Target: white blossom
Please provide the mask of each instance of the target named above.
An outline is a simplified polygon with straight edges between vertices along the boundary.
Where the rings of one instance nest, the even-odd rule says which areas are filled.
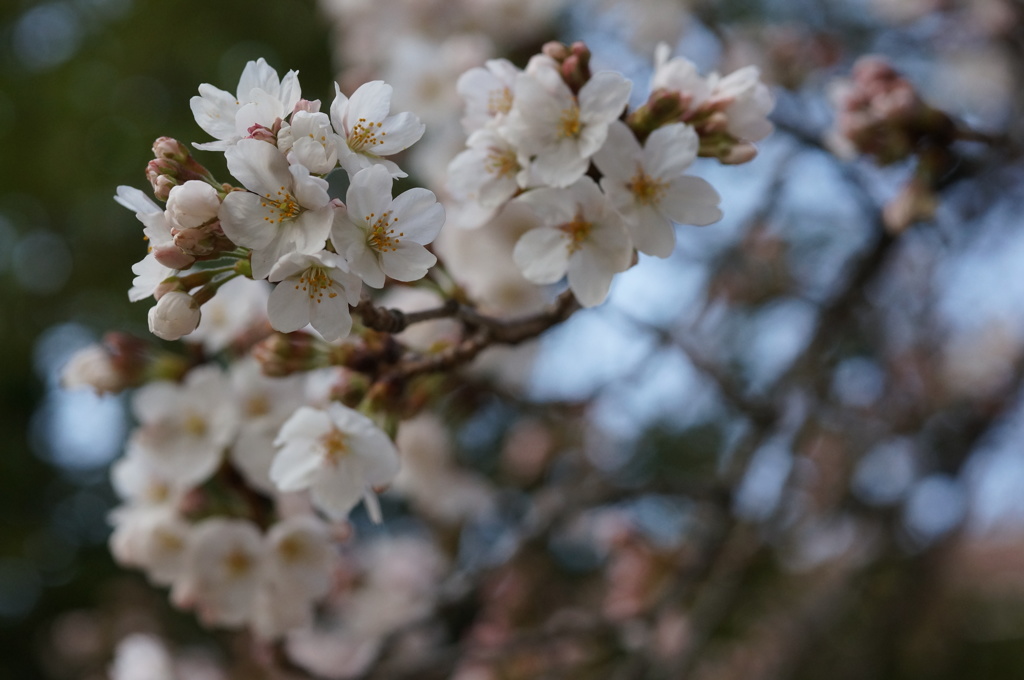
[[[352,508],[362,499],[367,499],[372,517],[376,501],[372,488],[389,484],[400,467],[397,451],[388,436],[367,417],[334,401],[321,410],[302,406],[282,427],[275,443],[281,448],[272,465],[271,477],[281,491],[298,491],[309,488],[315,506],[334,520],[345,519]]]
[[[625,270],[631,263],[633,248],[620,216],[608,206],[605,198],[596,184],[587,176],[565,189],[542,188],[527,192],[515,200],[531,205],[543,225],[528,232],[519,239],[513,252],[514,260],[527,279],[539,284],[555,283],[568,273],[569,286],[583,307],[591,307],[601,303],[606,297],[614,274]]]
[[[113,662],[109,670],[110,680],[177,680],[172,659],[166,647],[156,636],[140,633],[134,633],[121,640],[116,648]]]
[[[242,72],[235,95],[206,83],[199,85],[199,96],[192,97],[190,105],[197,124],[218,141],[194,145],[198,148],[206,150],[224,151],[249,134],[249,129],[254,125],[272,128],[276,120],[285,118],[294,108],[302,95],[296,71],[289,71],[283,79],[279,78],[276,70],[269,66],[263,58],[248,62]]]
[[[331,224],[333,209],[325,180],[311,175],[305,166],[289,163],[283,154],[271,144],[255,140],[242,140],[225,152],[229,170],[249,191],[230,192],[224,199],[220,213],[221,225],[225,235],[235,243],[252,249],[252,267],[254,279],[265,278],[279,258],[291,252],[314,253],[323,249]]]
[[[183,568],[172,589],[172,599],[179,607],[194,608],[204,624],[237,627],[245,625],[251,616],[253,603],[261,578],[264,548],[261,532],[254,524],[246,520],[215,517],[196,524],[190,538]]]
[[[421,188],[413,188],[391,199],[392,178],[385,168],[374,166],[361,171],[354,176],[347,193],[347,206],[337,209],[331,233],[331,241],[338,253],[343,254],[352,272],[358,275],[368,286],[382,288],[387,276],[399,281],[413,281],[422,278],[436,262],[436,257],[424,247],[435,239],[444,223],[445,213],[432,192]]]
[[[634,245],[639,251],[662,258],[670,255],[676,243],[673,222],[706,225],[721,219],[718,194],[704,179],[683,174],[697,156],[699,140],[693,128],[679,122],[658,128],[647,139],[642,147],[625,124],[617,121],[610,127],[607,142],[594,157],[594,163],[604,176],[601,183],[610,203],[623,217],[630,230]]]
[[[471,134],[481,128],[500,124],[512,109],[517,77],[523,72],[506,59],[493,59],[485,62],[484,67],[475,67],[462,74],[457,81],[457,90],[465,102],[465,114],[461,121],[467,134]]]
[[[349,306],[358,304],[362,287],[362,279],[348,271],[348,266],[342,256],[326,251],[309,255],[294,253],[283,256],[269,273],[268,280],[279,283],[270,294],[267,311],[271,325],[278,331],[287,332],[298,330],[310,323],[329,343],[347,336],[352,326]]]
[[[90,387],[98,394],[118,392],[125,387],[124,379],[114,363],[109,352],[102,344],[91,344],[75,352],[61,370],[61,386],[67,389],[83,387]]]
[[[517,80],[513,108],[503,129],[506,136],[526,155],[534,157],[531,170],[541,183],[556,187],[567,187],[585,174],[591,156],[604,144],[609,124],[621,114],[626,105],[632,84],[620,74],[613,72],[598,72],[574,95],[555,67],[541,65],[520,75]]]
[[[348,99],[336,84],[336,97],[332,103],[330,111],[331,122],[339,136],[338,147],[339,162],[351,176],[374,165],[381,165],[395,178],[407,176],[394,162],[383,158],[404,150],[420,139],[426,128],[413,113],[406,112],[390,115],[392,87],[381,80],[362,84]]]
[[[186,485],[198,484],[210,477],[221,463],[223,451],[231,441],[237,429],[237,407],[231,395],[227,381],[220,368],[213,364],[191,370],[182,384],[165,381],[151,382],[135,392],[132,399],[132,412],[140,424],[129,440],[129,455],[144,455],[156,470]]]
[[[330,119],[327,114],[318,112],[298,111],[291,116],[290,121],[283,124],[277,136],[278,148],[287,155],[289,162],[305,166],[312,174],[325,175],[335,168],[338,162],[338,136],[333,130]]]
[[[466,142],[468,148],[453,159],[448,168],[448,188],[450,193],[461,201],[473,202],[481,206],[480,223],[490,218],[497,209],[516,194],[520,187],[526,187],[526,173],[523,167],[528,165],[528,159],[522,157],[516,148],[496,130],[485,128],[473,133]]]
[[[165,340],[177,340],[195,330],[199,323],[201,317],[200,306],[192,296],[187,293],[178,291],[170,291],[162,296],[148,312],[148,323],[150,332]]]
[[[111,553],[117,562],[124,566],[142,569],[153,584],[164,586],[172,584],[178,578],[184,568],[186,551],[192,526],[172,509],[164,506],[123,506],[112,512],[110,518],[114,528],[108,542]]]
[[[264,281],[256,281],[243,277],[236,277],[219,286],[215,296],[202,305],[202,317],[196,329],[184,339],[190,342],[201,343],[206,352],[212,354],[225,349],[246,332],[255,326],[266,322],[266,307],[270,288]]]

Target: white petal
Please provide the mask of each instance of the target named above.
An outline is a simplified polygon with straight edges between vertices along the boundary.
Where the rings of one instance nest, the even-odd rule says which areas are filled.
[[[385,274],[395,280],[406,282],[418,280],[424,277],[429,269],[436,263],[436,257],[422,246],[413,242],[403,241],[398,243],[396,249],[380,254],[380,267]]]
[[[587,123],[609,123],[620,115],[625,107],[631,91],[632,83],[618,72],[604,71],[596,74],[581,88],[578,96],[580,109],[580,120]]]
[[[708,225],[721,219],[722,213],[718,206],[720,198],[716,190],[704,179],[691,176],[684,176],[672,180],[659,206],[668,217],[679,223],[701,226]]]
[[[412,242],[425,245],[432,242],[437,236],[444,223],[445,217],[444,208],[438,203],[435,195],[431,191],[421,188],[413,188],[399,195],[391,204],[392,216],[399,218],[396,226],[398,230],[404,233],[403,240],[407,239]]]
[[[517,242],[513,252],[513,260],[527,279],[538,284],[548,284],[556,282],[564,276],[568,267],[569,255],[566,235],[557,229],[543,227],[531,230],[522,236]]]
[[[291,186],[292,178],[287,159],[273,144],[253,139],[243,139],[224,152],[230,173],[248,189],[262,196],[275,195],[281,188]]]
[[[641,155],[641,147],[632,131],[622,121],[615,121],[609,126],[607,137],[603,145],[594,155],[592,160],[605,178],[610,178],[624,182],[628,182],[636,172],[636,165]]]
[[[674,249],[676,240],[675,233],[675,228],[671,221],[651,206],[641,205],[635,212],[635,221],[630,226],[630,232],[635,248],[641,252],[661,258],[669,257]]]
[[[392,177],[385,168],[376,165],[360,171],[353,177],[346,196],[348,212],[352,219],[362,221],[373,214],[375,220],[389,209],[391,203]]]
[[[648,138],[644,146],[642,163],[646,174],[657,179],[670,179],[683,174],[696,158],[699,146],[699,137],[691,126],[681,123],[676,123],[656,129]]]
[[[227,237],[235,244],[256,249],[267,248],[276,235],[276,228],[268,225],[264,218],[269,214],[261,204],[261,198],[253,193],[245,192],[230,192],[225,198],[218,213],[222,229]]]
[[[292,332],[303,328],[310,323],[311,314],[309,297],[302,285],[295,279],[286,279],[277,285],[271,293],[268,300],[267,309],[268,318],[272,327],[276,330],[285,333]]]

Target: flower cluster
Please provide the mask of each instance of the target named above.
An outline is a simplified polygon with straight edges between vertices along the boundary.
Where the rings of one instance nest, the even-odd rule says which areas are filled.
[[[295,71],[282,77],[263,60],[247,63],[234,94],[204,83],[190,103],[197,124],[214,139],[193,146],[223,155],[233,182],[220,182],[182,143],[158,138],[147,171],[154,198],[135,188],[120,186],[114,199],[137,215],[150,248],[135,266],[130,300],[155,299],[148,327],[158,338],[202,343],[186,356],[114,334],[70,362],[65,381],[109,392],[135,387],[130,406],[137,425],[112,473],[122,503],[112,514],[111,550],[120,563],[143,570],[155,585],[169,586],[174,604],[194,611],[207,625],[250,628],[262,639],[312,627],[313,613],[338,594],[331,585],[339,570],[334,544],[360,501],[373,522],[383,521],[377,493],[393,484],[418,512],[444,525],[494,510],[491,483],[452,465],[446,429],[426,416],[413,420],[440,393],[439,382],[417,379],[466,365],[491,344],[516,344],[536,336],[577,309],[604,301],[613,276],[632,265],[636,251],[665,258],[675,246],[674,222],[704,225],[720,218],[718,193],[705,181],[686,173],[699,154],[736,163],[766,131],[767,94],[753,73],[695,84],[673,78],[679,62],[661,60],[649,103],[627,113],[632,83],[616,71],[591,74],[587,47],[551,44],[523,69],[497,59],[463,73],[456,86],[466,102],[467,147],[450,162],[448,195],[462,199],[458,214],[512,230],[492,243],[533,284],[552,284],[566,276],[572,293],[544,312],[512,320],[490,317],[458,279],[458,268],[441,267],[432,249],[446,214],[432,191],[414,187],[394,196],[393,182],[406,176],[397,156],[424,136],[424,126],[415,114],[391,112],[392,88],[381,80],[365,83],[346,96],[339,85],[326,112],[319,101],[304,99]],[[436,305],[407,312],[379,307],[365,287],[415,306],[417,293]],[[366,625],[343,613],[334,628],[345,639]],[[348,181],[344,196],[332,196],[327,176],[336,171]],[[378,641],[401,624],[386,617],[372,636]],[[443,319],[441,327],[424,324],[397,338],[411,324]],[[410,463],[399,478],[400,447]],[[399,619],[417,619],[420,607]]]
[[[569,287],[583,306],[597,306],[606,298],[613,276],[631,266],[635,250],[664,259],[675,246],[674,223],[707,225],[721,218],[718,193],[704,180],[686,173],[698,155],[715,157],[726,163],[746,162],[757,153],[752,144],[772,131],[766,116],[772,106],[771,96],[752,66],[721,79],[716,73],[702,79],[692,64],[681,58],[667,60],[667,46],[660,47],[648,102],[630,113],[626,111],[633,84],[617,71],[590,72],[590,52],[582,43],[567,46],[551,42],[521,70],[506,60],[493,60],[464,74],[457,85],[466,102],[463,125],[468,136],[466,147],[449,165],[449,192],[463,204],[466,226],[477,226],[491,219],[511,202],[529,205],[537,218],[537,226],[519,238],[513,256],[524,277],[538,284],[551,284],[567,275]]]
[[[204,83],[190,103],[197,124],[217,141],[196,144],[197,149],[223,152],[230,172],[240,186],[219,183],[179,142],[165,138],[158,140],[147,173],[157,198],[167,202],[163,209],[137,189],[120,186],[116,199],[143,221],[151,252],[133,268],[137,276],[129,296],[135,301],[153,296],[158,301],[149,316],[151,332],[167,340],[179,339],[195,330],[201,321],[201,306],[212,298],[224,283],[241,275],[278,284],[267,301],[267,314],[273,328],[286,333],[311,325],[329,341],[341,339],[351,330],[350,306],[359,302],[362,285],[381,288],[387,277],[406,282],[422,278],[437,259],[424,247],[435,239],[444,221],[444,212],[431,191],[417,188],[392,197],[392,179],[407,176],[391,158],[420,139],[425,127],[413,113],[390,113],[391,87],[380,80],[361,85],[349,98],[338,89],[328,112],[321,112],[321,101],[304,99],[294,70],[281,78],[263,59],[247,63],[234,94]],[[340,166],[349,175],[349,188],[344,202],[329,195],[326,176]],[[190,268],[198,262],[235,260],[232,266]]]

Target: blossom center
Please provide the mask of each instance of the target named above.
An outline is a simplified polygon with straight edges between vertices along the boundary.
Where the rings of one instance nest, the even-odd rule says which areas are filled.
[[[503,177],[514,174],[519,171],[519,164],[514,150],[508,149],[503,149],[491,146],[488,150],[485,167],[488,172],[499,177]]]
[[[293,536],[289,536],[281,541],[278,547],[278,552],[282,559],[287,563],[296,563],[301,562],[306,555],[306,550],[305,545],[299,537]]]
[[[253,566],[253,562],[249,555],[239,548],[234,548],[225,556],[223,564],[226,572],[232,578],[239,578],[245,576]]]
[[[561,224],[557,228],[567,235],[569,242],[568,247],[570,255],[579,250],[583,242],[588,238],[593,226],[591,222],[586,221],[580,212],[569,222]]]
[[[328,298],[337,297],[337,293],[331,289],[334,283],[327,270],[322,267],[309,267],[298,280],[295,289],[306,292],[310,301],[315,301],[318,305],[322,300],[326,291]]]
[[[638,166],[636,173],[627,184],[627,188],[632,192],[637,202],[646,205],[653,205],[659,203],[668,188],[668,182],[658,180],[646,174],[643,170],[643,168]]]
[[[320,438],[320,443],[323,448],[323,457],[325,462],[330,465],[335,466],[339,464],[341,459],[349,453],[349,449],[346,435],[336,428],[332,428],[332,430]]]
[[[266,194],[262,197],[261,206],[267,209],[268,213],[263,219],[271,224],[275,224],[295,218],[302,212],[302,208],[294,197],[288,193],[286,187],[282,186],[276,193],[276,195]]]
[[[360,118],[352,128],[348,137],[348,145],[354,151],[363,151],[365,148],[383,144],[386,133],[380,129],[382,126],[382,122],[369,122],[364,118]]]
[[[560,138],[575,138],[579,136],[582,128],[582,124],[580,120],[580,108],[574,104],[569,108],[562,110],[560,117],[560,125],[558,133]]]
[[[256,394],[245,401],[245,411],[246,415],[252,418],[257,418],[268,414],[271,410],[270,401],[266,394]]]
[[[492,117],[501,114],[506,114],[511,110],[513,102],[513,93],[509,87],[503,87],[503,88],[491,90],[488,95],[488,103],[487,107],[488,113]]]
[[[385,211],[378,218],[374,212],[364,218],[367,223],[372,225],[367,238],[367,244],[373,249],[379,252],[392,252],[396,250],[401,238],[405,237],[403,232],[396,233],[396,229],[392,225],[398,222],[398,217],[392,217],[390,211]]]
[[[183,427],[186,433],[195,437],[201,437],[205,435],[208,428],[208,424],[205,418],[194,412],[189,412],[184,419],[183,423]]]

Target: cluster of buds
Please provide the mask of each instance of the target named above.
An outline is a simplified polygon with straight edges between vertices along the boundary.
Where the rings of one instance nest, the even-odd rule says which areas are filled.
[[[912,158],[916,158],[914,173],[895,198],[884,207],[883,218],[889,230],[897,234],[916,221],[932,218],[939,202],[935,194],[938,181],[952,166],[952,156],[948,149],[960,137],[957,125],[946,113],[925,103],[912,84],[881,57],[868,56],[860,58],[853,67],[851,80],[839,85],[835,92],[837,113],[835,127],[839,143],[851,147],[854,152],[870,156],[882,166]]]
[[[173,269],[186,269],[197,261],[214,259],[236,247],[224,234],[220,226],[218,214],[223,197],[231,188],[217,184],[210,171],[193,158],[186,146],[168,136],[156,139],[153,148],[155,159],[148,164],[146,172],[156,198],[166,203],[161,231],[165,228],[168,239],[161,238],[158,243],[153,243],[154,258],[163,265]]]
[[[663,44],[658,46],[655,55],[655,69],[651,85],[652,91],[646,103],[630,114],[626,122],[642,142],[658,127],[677,122],[685,123],[695,129],[700,141],[699,156],[719,159],[723,164],[741,164],[751,161],[758,153],[754,143],[771,134],[773,127],[767,118],[774,105],[770,91],[761,80],[758,67],[748,66],[723,77],[714,72],[705,78],[700,75],[695,64],[682,57],[669,58],[669,47]]]
[[[882,166],[903,160],[925,147],[948,146],[955,138],[956,126],[945,113],[926,104],[920,97],[913,85],[882,58],[875,56],[866,56],[857,61],[853,68],[851,81],[838,89],[836,127],[839,134],[852,145],[858,153],[873,156]]]

